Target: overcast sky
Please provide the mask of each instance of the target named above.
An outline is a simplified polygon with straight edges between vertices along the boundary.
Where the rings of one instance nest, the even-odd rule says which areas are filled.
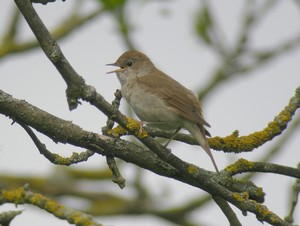
[[[207,84],[214,68],[219,63],[217,57],[196,38],[193,23],[200,2],[179,0],[161,3],[157,1],[145,3],[134,1],[130,6],[130,19],[134,25],[133,39],[139,49],[150,57],[157,67],[187,87],[196,92]],[[210,131],[213,136],[227,136],[237,129],[244,135],[263,129],[287,104],[300,82],[300,51],[299,47],[244,77],[229,81],[220,86],[213,94],[208,96],[203,103],[205,117],[212,127]],[[69,112],[65,96],[65,84],[57,71],[39,48],[28,53],[8,57],[0,62],[0,89],[18,98],[26,101],[61,118],[72,121],[87,130],[98,132],[105,124],[106,119],[102,113],[85,103],[73,112]],[[83,76],[87,84],[93,85],[108,101],[112,101],[114,92],[120,85],[115,75],[105,75],[112,68],[107,68],[105,64],[114,62],[127,49],[117,34],[115,25],[109,15],[105,14],[94,21],[83,27],[66,39],[59,42],[63,52],[78,73]],[[40,155],[26,133],[17,124],[11,125],[12,121],[0,114],[0,172],[5,173],[18,173],[22,175],[42,175],[53,172],[53,165]],[[292,1],[280,1],[274,9],[253,32],[251,36],[251,46],[257,48],[271,48],[300,33],[300,8]],[[262,186],[267,194],[265,204],[282,217],[287,214],[290,188],[294,180],[282,176],[262,175],[254,180],[258,186]],[[230,45],[233,44],[240,27],[240,19],[244,1],[234,0],[230,1],[212,1],[213,10],[223,34],[222,38]],[[203,193],[179,182],[148,173],[145,183],[152,187],[153,182],[160,184],[159,188],[168,186],[171,203],[177,204]],[[73,1],[58,2],[46,5],[34,5],[48,28],[52,28],[71,11]],[[172,152],[184,160],[210,170],[214,170],[210,160],[200,147],[172,142]],[[300,160],[300,128],[280,153],[271,162],[294,167]],[[45,225],[45,218],[50,225],[69,225],[64,221],[58,220],[41,211],[34,209],[23,212],[22,216],[16,218],[12,226],[39,224]],[[232,155],[214,151],[213,153],[220,170],[240,157],[255,161],[264,155],[264,151],[276,144],[277,138],[273,141],[250,153]],[[141,216],[133,219],[115,218],[100,218],[99,222],[109,225],[121,226],[126,225],[170,225],[153,218]],[[192,215],[205,225],[220,225],[227,220],[218,207],[213,204],[206,210]],[[14,5],[12,0],[2,0],[0,10],[0,31],[2,35]],[[75,151],[73,147],[55,144],[45,137],[41,137],[49,149],[66,156]],[[106,166],[103,156],[95,156],[78,167],[89,167]],[[22,21],[20,39],[31,39],[33,36],[27,24]],[[236,210],[243,225],[257,225],[257,221],[251,213],[245,218]],[[124,177],[130,178],[132,164],[124,168]],[[127,193],[126,188],[122,191],[115,185],[112,190],[121,195]],[[0,210],[13,209],[12,204],[0,208]],[[93,1],[89,1],[86,11],[93,8]],[[159,195],[163,192],[154,186],[153,190]],[[123,99],[121,110],[127,109]],[[300,220],[299,214],[295,219],[298,224]]]

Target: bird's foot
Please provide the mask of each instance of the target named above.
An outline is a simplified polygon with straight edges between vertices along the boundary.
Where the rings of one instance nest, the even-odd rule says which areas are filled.
[[[143,127],[145,124],[145,122],[143,121],[138,122],[140,123],[139,132],[139,136],[142,135],[143,131]]]

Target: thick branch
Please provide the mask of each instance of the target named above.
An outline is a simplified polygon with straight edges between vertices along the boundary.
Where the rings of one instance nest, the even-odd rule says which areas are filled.
[[[157,170],[158,174],[164,174],[169,172],[168,178],[169,177],[177,172],[173,168],[161,161],[155,154],[129,142],[121,140],[114,140],[108,137],[102,136],[101,137],[97,134],[85,131],[78,126],[69,121],[63,120],[54,116],[31,105],[24,101],[15,99],[11,96],[0,90],[0,113],[5,115],[11,118],[15,121],[28,125],[52,139],[55,142],[67,143],[97,152],[103,155],[113,155],[126,161],[131,162],[147,169]]]

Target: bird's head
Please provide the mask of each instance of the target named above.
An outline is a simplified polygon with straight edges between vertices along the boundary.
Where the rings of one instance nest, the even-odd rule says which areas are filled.
[[[152,71],[155,67],[151,61],[147,56],[140,52],[133,50],[131,50],[124,53],[118,58],[116,62],[111,64],[106,64],[109,66],[115,66],[119,67],[118,69],[108,72],[109,73],[116,73],[122,85],[128,81],[128,80],[147,75],[148,74]]]

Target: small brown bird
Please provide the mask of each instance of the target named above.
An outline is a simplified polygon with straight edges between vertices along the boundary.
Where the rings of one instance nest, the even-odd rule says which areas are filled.
[[[164,73],[157,69],[148,57],[142,53],[134,50],[123,53],[116,62],[108,65],[120,67],[108,73],[116,73],[121,85],[121,91],[122,95],[127,101],[140,119],[147,124],[165,130],[174,130],[176,134],[181,128],[185,128],[196,139],[199,144],[206,152],[209,156],[217,172],[219,171],[213,157],[206,136],[210,134],[203,126],[211,127],[204,119],[199,101],[191,91]]]

